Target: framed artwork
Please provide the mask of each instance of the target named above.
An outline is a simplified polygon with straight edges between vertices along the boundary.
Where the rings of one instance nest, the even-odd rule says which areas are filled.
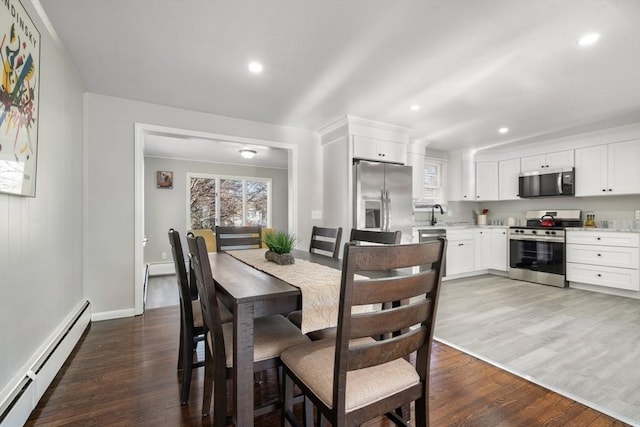
[[[161,188],[172,189],[173,185],[173,172],[171,171],[157,171],[157,188]]]
[[[0,60],[2,64],[2,77],[0,81],[0,144],[0,192],[24,196],[35,197],[39,115],[38,117],[40,64],[40,33],[19,0],[7,0],[0,2]]]

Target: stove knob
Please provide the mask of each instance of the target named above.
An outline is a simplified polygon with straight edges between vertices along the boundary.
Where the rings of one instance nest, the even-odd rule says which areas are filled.
[[[537,232],[538,231],[534,230],[533,229],[532,234],[537,234]]]
[[[545,231],[546,236],[547,235],[550,235],[552,233],[549,231]]]
[[[555,231],[551,231],[551,234],[554,235],[557,233]]]

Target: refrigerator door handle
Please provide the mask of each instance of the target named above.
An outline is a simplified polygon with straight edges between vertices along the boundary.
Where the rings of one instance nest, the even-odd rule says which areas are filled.
[[[385,193],[386,197],[385,198],[386,209],[387,215],[386,213],[387,219],[386,225],[384,231],[390,231],[391,213],[391,205],[390,194],[389,189],[385,189]]]
[[[381,187],[380,192],[380,204],[381,202],[380,209],[380,217],[381,215],[380,222],[380,231],[384,231],[386,224],[387,220],[386,215],[386,206],[385,189]]]

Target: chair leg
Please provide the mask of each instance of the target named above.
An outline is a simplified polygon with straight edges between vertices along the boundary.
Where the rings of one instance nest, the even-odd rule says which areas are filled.
[[[305,396],[303,404],[304,406],[304,420],[303,420],[305,427],[310,427],[314,425],[314,413],[313,415],[314,407],[313,402],[309,398]]]
[[[213,391],[214,373],[214,363],[213,358],[209,353],[209,349],[205,347],[205,374],[203,394],[202,409],[202,416],[205,417],[209,416],[211,408],[211,403]]]
[[[293,417],[293,392],[294,386],[293,381],[288,375],[284,374],[283,383],[283,406],[282,427],[288,427],[292,426],[289,417]]]
[[[183,346],[184,338],[183,334],[184,334],[183,322],[182,313],[180,316],[180,331],[179,346],[179,350],[177,367],[178,371],[183,369]]]
[[[213,424],[217,427],[227,427],[227,380],[226,367],[218,366],[214,373],[212,373],[212,378],[214,390],[214,417]],[[214,368],[212,363],[212,368]]]
[[[183,380],[181,398],[181,402],[183,405],[188,403],[193,366],[193,352],[192,348],[193,338],[191,334],[182,332],[183,337],[181,344],[182,352],[181,352],[183,376]]]
[[[420,398],[415,401],[415,427],[428,427],[429,423],[429,419],[428,396],[428,391],[424,397]]]

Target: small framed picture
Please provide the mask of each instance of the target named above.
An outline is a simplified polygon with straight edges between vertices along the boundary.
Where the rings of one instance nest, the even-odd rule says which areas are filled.
[[[172,189],[173,183],[173,172],[171,171],[157,171],[157,188],[159,188]]]

